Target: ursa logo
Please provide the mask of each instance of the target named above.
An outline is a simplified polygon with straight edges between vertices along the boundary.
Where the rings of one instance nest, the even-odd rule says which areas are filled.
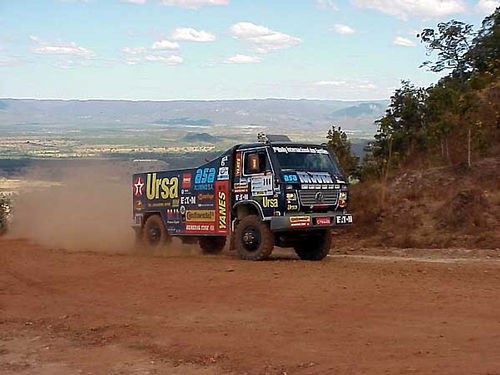
[[[146,196],[150,200],[162,198],[163,199],[169,199],[178,198],[179,194],[178,192],[179,184],[179,178],[175,176],[171,177],[157,178],[157,173],[147,173]]]

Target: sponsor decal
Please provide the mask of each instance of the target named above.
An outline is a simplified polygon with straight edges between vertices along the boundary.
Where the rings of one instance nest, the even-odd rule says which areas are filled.
[[[214,182],[215,178],[215,168],[205,168],[201,169],[196,170],[195,179],[195,184],[212,183]]]
[[[301,183],[314,184],[330,184],[334,183],[334,182],[331,176],[328,172],[296,172]]]
[[[147,203],[147,207],[152,208],[172,207],[177,207],[179,204],[179,199],[175,199],[170,201],[159,202]]]
[[[248,193],[238,194],[240,193],[236,194],[235,195],[235,200],[238,201],[248,200],[249,198],[249,197]]]
[[[196,196],[182,196],[180,199],[180,204],[183,205],[192,205],[196,204]]]
[[[241,182],[237,183],[234,184],[234,192],[237,193],[248,193],[248,184],[245,180],[245,182]]]
[[[353,220],[352,215],[348,214],[346,215],[337,215],[335,218],[336,224],[342,225],[343,224],[352,224]]]
[[[142,225],[143,219],[143,214],[135,214],[134,217],[134,221],[135,225]]]
[[[148,173],[147,176],[146,195],[149,200],[158,199],[169,199],[178,198],[179,194],[179,178],[175,176],[171,177],[157,178],[157,173]]]
[[[217,180],[229,180],[229,167],[220,167],[219,170],[217,177]]]
[[[142,177],[138,177],[134,179],[133,184],[133,191],[135,196],[139,198],[143,196],[145,183],[144,185],[144,180]]]
[[[142,210],[143,209],[143,205],[142,201],[138,200],[134,202],[134,209],[138,211]]]
[[[195,184],[194,189],[197,190],[213,190],[213,184],[215,180],[216,172],[216,168],[206,168],[201,168],[196,170],[195,177],[195,181],[194,179]]]
[[[252,177],[251,180],[251,192],[253,196],[261,196],[272,195],[273,193],[273,187],[272,189],[273,182],[273,177],[274,176],[271,175],[267,176],[260,176]]]
[[[216,201],[216,227],[218,233],[227,233],[229,228],[228,222],[229,208],[228,195],[229,185],[227,181],[220,182],[216,182],[216,192],[217,196]]]
[[[199,193],[197,196],[198,201],[204,201],[208,200],[209,201],[213,201],[214,197],[214,194],[208,193]]]
[[[331,223],[331,218],[329,217],[320,217],[316,218],[316,224],[319,225],[330,225]]]
[[[186,223],[185,230],[186,232],[197,233],[213,233],[215,229],[215,225],[212,223],[213,224],[195,223]]]
[[[288,174],[284,175],[284,181],[287,182],[298,182],[298,178],[297,175],[293,174]]]
[[[242,157],[241,153],[237,153],[235,159],[235,176],[239,176],[241,175],[241,171]]]
[[[341,207],[346,207],[347,205],[347,192],[341,192],[339,193],[338,206]]]
[[[263,197],[262,204],[264,208],[277,208],[278,206],[278,199],[274,198]]]
[[[280,153],[305,153],[324,154],[328,154],[327,150],[322,148],[306,147],[286,147],[278,146],[273,148],[274,151]]]
[[[186,210],[186,214],[185,212],[187,222],[214,222],[215,220],[215,211],[213,210]]]
[[[225,167],[228,160],[228,156],[227,155],[223,157],[222,157],[220,165],[221,167]]]
[[[181,223],[181,217],[180,210],[178,209],[167,209],[166,212],[167,220],[167,224],[177,225]]]
[[[297,198],[296,193],[286,193],[286,199],[290,201],[295,201]]]
[[[290,211],[297,211],[299,210],[299,206],[296,204],[290,204],[290,202],[287,206],[287,210]]]
[[[191,187],[192,174],[190,173],[184,173],[182,176],[182,188],[185,189],[190,189]]]
[[[309,216],[291,216],[290,219],[290,226],[293,227],[309,227],[311,224],[311,217]]]

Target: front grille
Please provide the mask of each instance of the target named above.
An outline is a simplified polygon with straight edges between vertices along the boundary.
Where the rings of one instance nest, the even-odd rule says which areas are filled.
[[[299,194],[300,200],[302,205],[306,206],[323,205],[337,205],[338,200],[339,196],[339,192],[335,190],[299,190]],[[318,196],[318,193],[322,194],[322,200],[320,195]]]

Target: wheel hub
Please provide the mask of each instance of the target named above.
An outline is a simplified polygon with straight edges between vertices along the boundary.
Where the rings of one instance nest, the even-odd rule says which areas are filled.
[[[243,231],[242,242],[244,247],[249,251],[253,251],[257,250],[260,245],[261,240],[260,233],[258,229],[253,227],[248,227]]]

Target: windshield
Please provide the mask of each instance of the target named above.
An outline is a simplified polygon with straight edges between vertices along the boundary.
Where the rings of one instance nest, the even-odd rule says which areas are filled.
[[[273,147],[280,166],[283,171],[299,171],[322,172],[329,172],[334,175],[341,174],[336,164],[331,156],[326,149],[321,148],[303,147]]]

